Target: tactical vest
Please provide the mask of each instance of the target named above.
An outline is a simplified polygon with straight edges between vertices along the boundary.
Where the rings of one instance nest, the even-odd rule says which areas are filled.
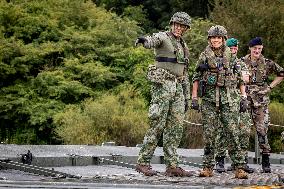
[[[186,69],[185,69],[188,63],[188,60],[189,52],[184,40],[180,37],[180,42],[177,41],[174,35],[170,32],[163,32],[163,35],[166,35],[164,40],[162,44],[159,48],[155,48],[156,62],[157,69],[158,68],[162,68],[167,70],[171,73],[177,76],[183,76]]]
[[[224,103],[228,102],[229,106],[233,106],[233,100],[231,95],[234,93],[236,94],[237,80],[238,80],[236,72],[236,67],[232,61],[232,57],[230,49],[227,46],[225,49],[222,57],[216,57],[210,46],[207,46],[204,52],[205,58],[205,63],[208,64],[209,69],[203,73],[203,77],[202,82],[205,83],[205,94],[204,98],[208,98],[208,100],[213,100],[211,95],[214,90],[215,101],[216,105],[216,110],[219,110],[220,100]]]
[[[262,86],[262,85],[266,84],[267,78],[268,77],[267,74],[266,63],[265,58],[261,55],[259,59],[255,62],[252,62],[250,59],[250,55],[246,55],[246,56],[242,58],[242,59],[246,65],[250,73],[251,73],[248,85],[258,85]]]
[[[208,45],[205,50],[206,62],[208,64],[209,68],[203,75],[203,80],[206,84],[210,86],[227,87],[236,86],[237,82],[237,78],[235,75],[235,65],[230,65],[231,60],[232,56],[229,48],[225,48],[225,50],[223,54],[223,57],[216,57],[214,53],[211,48]]]

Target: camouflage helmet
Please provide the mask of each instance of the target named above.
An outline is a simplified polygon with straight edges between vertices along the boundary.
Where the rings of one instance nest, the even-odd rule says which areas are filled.
[[[170,26],[172,23],[177,23],[185,25],[189,27],[191,26],[191,19],[189,15],[187,13],[183,12],[176,12],[171,18],[170,22]]]
[[[214,25],[216,26],[212,26],[208,31],[208,38],[210,37],[217,36],[221,36],[225,38],[226,41],[227,37],[227,31],[223,26],[219,25]]]

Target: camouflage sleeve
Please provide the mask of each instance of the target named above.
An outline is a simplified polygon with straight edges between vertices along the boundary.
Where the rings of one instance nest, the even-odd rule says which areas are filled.
[[[267,59],[265,60],[267,65],[268,65],[269,69],[269,73],[275,73],[278,75],[276,76],[283,77],[284,77],[284,69],[276,63],[274,61]]]
[[[199,57],[198,61],[194,70],[192,81],[193,82],[202,80],[202,74],[199,70],[198,72],[197,69],[199,66],[199,65],[204,63],[205,61],[206,63],[206,57],[204,53],[205,52],[202,52]]]
[[[165,32],[158,32],[160,33],[155,33],[151,36],[146,36],[145,39],[146,37],[146,41],[144,43],[144,47],[148,49],[153,48],[159,47],[165,39],[167,37]]]

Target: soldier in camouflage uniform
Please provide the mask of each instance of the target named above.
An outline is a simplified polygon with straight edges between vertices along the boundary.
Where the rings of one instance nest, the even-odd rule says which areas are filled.
[[[258,140],[262,155],[262,168],[264,173],[268,173],[271,172],[269,158],[270,150],[270,146],[268,142],[267,134],[269,123],[269,111],[268,113],[269,96],[268,95],[272,88],[273,88],[283,80],[284,76],[284,72],[283,68],[276,63],[266,58],[261,54],[263,49],[262,38],[256,37],[249,42],[250,53],[241,59],[246,65],[249,70],[250,74],[249,82],[247,84],[247,89],[249,104],[250,109],[253,122],[257,132]],[[268,76],[275,73],[276,73],[277,77],[269,84],[267,82]]]
[[[172,17],[170,21],[171,30],[169,31],[156,33],[151,36],[139,37],[136,41],[136,46],[139,42],[146,48],[154,48],[156,57],[155,65],[150,65],[147,76],[148,80],[150,80],[152,84],[151,89],[151,101],[148,115],[150,122],[150,127],[144,138],[143,145],[140,151],[136,168],[137,171],[149,176],[156,175],[156,171],[151,169],[150,162],[157,145],[159,138],[163,136],[163,147],[165,164],[167,166],[165,174],[168,176],[192,176],[190,172],[186,171],[179,167],[179,160],[177,151],[183,132],[183,122],[185,113],[188,109],[188,103],[189,97],[188,93],[189,89],[188,74],[188,48],[182,36],[190,27],[191,23],[191,19],[187,13],[183,12],[177,12]]]
[[[246,152],[244,170],[248,173],[253,173],[254,169],[251,168],[247,165],[248,161],[248,152],[250,133],[252,122],[250,115],[250,114],[247,110],[246,112],[241,112],[239,115],[239,120],[238,118],[239,125],[238,130],[237,128],[239,139],[239,144],[241,149]],[[220,138],[216,138],[216,149],[215,158],[217,162],[216,163],[216,171],[220,173],[224,172],[226,171],[225,167],[224,166],[227,147],[228,146],[226,138],[226,133],[222,133],[225,134]],[[249,78],[248,71],[245,65],[237,58],[238,46],[238,40],[234,38],[230,38],[226,41],[226,45],[230,48],[232,55],[232,61],[236,64],[240,64],[242,67],[242,75],[245,82],[248,82]],[[227,169],[228,170],[234,170],[234,166],[232,163],[232,166]]]
[[[227,38],[227,31],[223,26],[217,25],[211,27],[208,31],[208,42],[209,44],[201,54],[193,78],[192,101],[192,109],[199,110],[198,97],[198,88],[201,87],[202,105],[202,118],[204,135],[204,145],[203,169],[200,173],[200,177],[209,177],[213,176],[213,168],[215,164],[214,158],[215,150],[215,145],[216,139],[226,133],[227,137],[226,138],[230,156],[236,167],[235,177],[241,179],[248,179],[247,173],[244,171],[245,157],[245,152],[239,147],[238,128],[238,112],[246,112],[247,104],[245,88],[241,73],[241,66],[233,62],[232,55],[229,48],[225,45],[225,41]],[[220,119],[221,124],[217,124]],[[240,98],[239,90],[241,94],[241,101]]]

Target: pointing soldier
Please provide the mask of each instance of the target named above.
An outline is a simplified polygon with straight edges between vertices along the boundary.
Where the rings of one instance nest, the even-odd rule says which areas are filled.
[[[182,37],[185,32],[190,29],[191,19],[187,13],[183,12],[177,12],[172,17],[170,21],[170,31],[156,33],[151,36],[139,37],[136,41],[135,45],[142,44],[146,49],[154,48],[155,56],[155,65],[150,65],[147,76],[148,80],[150,80],[152,84],[151,89],[151,101],[148,115],[150,122],[150,128],[146,133],[144,139],[139,155],[136,168],[137,171],[142,173],[147,176],[152,176],[158,173],[150,167],[150,162],[158,143],[159,138],[163,136],[163,147],[165,164],[167,166],[165,174],[168,176],[191,176],[191,173],[182,169],[179,165],[179,160],[177,150],[182,136],[183,128],[183,122],[185,113],[188,109],[189,92],[188,71],[188,48]]]
[[[250,54],[249,54],[242,58],[242,60],[246,65],[250,73],[249,82],[245,85],[247,85],[247,89],[249,104],[251,110],[251,114],[254,125],[255,126],[258,138],[259,146],[262,152],[262,168],[264,173],[268,173],[271,172],[270,164],[269,160],[269,156],[271,148],[268,142],[267,134],[269,123],[269,111],[268,113],[269,96],[268,95],[272,89],[282,81],[284,77],[284,72],[283,68],[276,63],[266,58],[262,55],[263,45],[261,37],[255,37],[249,42],[249,46]],[[277,76],[269,85],[267,81],[269,76],[275,73]]]
[[[227,135],[227,142],[229,144],[229,154],[236,167],[235,177],[241,179],[248,179],[247,173],[244,171],[245,157],[245,152],[238,146],[239,140],[237,130],[238,115],[235,112],[246,112],[247,104],[245,88],[241,73],[241,67],[233,62],[232,56],[229,48],[225,44],[227,37],[227,31],[223,26],[217,25],[211,27],[208,31],[208,42],[209,44],[201,54],[193,78],[192,101],[192,109],[199,110],[198,97],[198,88],[201,87],[202,105],[202,118],[204,135],[203,135],[205,147],[204,145],[203,169],[200,173],[200,177],[209,177],[213,176],[213,168],[215,164],[214,158],[215,150],[215,142],[218,142],[218,137],[221,137],[225,132]],[[217,124],[219,120],[222,124]],[[240,93],[242,98],[240,100]],[[240,107],[238,104],[240,101]]]

